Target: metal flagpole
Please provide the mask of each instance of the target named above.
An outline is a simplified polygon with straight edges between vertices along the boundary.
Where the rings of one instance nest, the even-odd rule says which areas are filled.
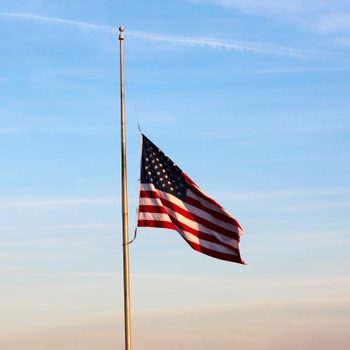
[[[130,282],[129,259],[129,249],[128,244],[129,240],[128,235],[128,209],[127,186],[126,152],[126,143],[125,120],[125,103],[124,80],[124,50],[123,46],[124,36],[123,38],[124,26],[119,26],[120,62],[120,75],[121,119],[121,151],[122,173],[122,217],[123,239],[123,261],[124,283],[124,315],[125,337],[125,350],[131,350],[131,330],[130,307]]]

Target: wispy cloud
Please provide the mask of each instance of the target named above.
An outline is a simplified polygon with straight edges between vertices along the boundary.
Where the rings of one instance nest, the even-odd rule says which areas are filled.
[[[326,15],[319,20],[318,25],[319,30],[323,32],[335,32],[350,31],[350,12],[346,13],[336,12],[335,13],[331,13]]]
[[[31,115],[13,114],[12,113],[0,110],[3,115],[11,115],[13,119],[7,123],[10,125],[0,127],[0,137],[14,136],[18,135],[19,136],[27,134],[51,134],[53,135],[60,134],[86,136],[93,136],[114,137],[116,133],[113,130],[113,128],[105,126],[100,126],[70,125],[63,125],[61,122],[57,121],[55,117],[50,115],[32,117]],[[17,118],[21,122],[15,122]],[[50,125],[48,125],[48,120],[50,120]]]
[[[278,279],[269,278],[265,275],[252,279],[248,277],[236,277],[235,282],[242,285],[249,285],[253,288],[258,285],[267,289],[271,287],[279,287],[283,286],[294,287],[307,286],[313,288],[319,288],[342,283],[350,288],[350,280],[345,277],[348,277],[340,273],[332,276],[315,276],[312,278],[300,276],[297,278],[282,277],[281,275]],[[153,288],[152,286],[163,282],[166,287],[173,282],[175,285],[188,284],[192,284],[195,286],[201,284],[209,286],[212,285],[213,280],[215,280],[215,285],[223,285],[232,282],[231,277],[216,276],[214,277],[210,275],[178,274],[165,274],[159,273],[155,274],[149,273],[134,273],[135,276],[141,285],[145,285],[146,281],[153,281],[149,284],[149,288]]]
[[[19,134],[23,132],[23,129],[19,128],[9,127],[5,127],[7,128],[0,128],[0,136],[10,135]]]
[[[330,198],[349,197],[350,193],[350,187],[335,187],[333,188],[325,188],[293,189],[265,191],[247,192],[238,192],[232,193],[228,192],[222,193],[217,194],[222,198],[233,198],[241,200],[253,201],[262,200],[264,201],[269,200],[285,199],[296,198]]]
[[[284,20],[291,21],[300,25],[305,28],[322,33],[340,31],[350,31],[350,4],[348,0],[340,0],[336,1],[326,0],[319,1],[295,0],[262,0],[258,1],[252,0],[186,0],[190,2],[201,4],[210,4],[224,7],[247,15],[262,16],[271,18],[275,18],[279,21]]]
[[[27,13],[18,13],[4,12],[0,12],[0,17],[6,17],[15,19],[26,20],[45,22],[53,23],[72,26],[78,27],[82,29],[86,29],[95,31],[99,31],[111,34],[117,34],[117,29],[110,26],[93,24],[81,21],[72,20],[53,17],[50,17],[33,14]]]
[[[350,9],[350,5],[348,0],[337,0],[339,1],[327,0],[316,1],[310,0],[262,0],[258,1],[254,0],[186,0],[190,2],[202,4],[211,4],[228,8],[247,14],[257,15],[272,16],[293,17],[318,18],[323,15],[336,11],[343,13]]]
[[[249,52],[259,54],[269,54],[283,56],[301,57],[306,55],[305,53],[296,49],[284,46],[278,46],[261,43],[232,40],[226,40],[218,38],[196,37],[169,35],[136,31],[127,31],[126,35],[140,39],[156,42],[160,42],[183,46],[188,46],[215,49],[223,49],[231,51]],[[117,33],[117,29],[110,26],[93,24],[86,22],[60,18],[43,16],[34,14],[22,13],[16,13],[0,12],[0,17],[4,17],[21,20],[25,20],[45,22],[71,26],[86,30],[97,31],[115,35]]]
[[[7,226],[0,226],[0,232],[3,231],[12,231],[15,229],[13,227]]]
[[[296,49],[284,46],[276,46],[267,44],[251,42],[231,40],[227,40],[215,38],[198,37],[178,36],[131,31],[128,34],[142,39],[186,46],[193,46],[205,48],[220,49],[224,49],[232,51],[250,52],[255,53],[299,57],[305,56],[305,53]]]
[[[112,205],[117,203],[117,199],[113,197],[73,197],[61,198],[34,198],[2,199],[0,201],[0,208],[10,208],[33,207],[61,206],[76,205],[101,205],[112,204]]]
[[[81,223],[77,224],[64,224],[48,226],[47,228],[50,229],[69,230],[75,229],[94,230],[98,230],[105,229],[114,228],[118,227],[118,225],[113,223]]]
[[[288,234],[275,236],[272,238],[287,241],[294,241],[303,242],[310,241],[313,245],[322,242],[328,244],[330,239],[329,232],[324,232],[319,231],[315,232],[307,232]],[[333,247],[335,242],[340,243],[344,245],[350,245],[349,235],[349,231],[343,230],[345,231],[338,231],[332,230],[332,235],[331,233]]]
[[[282,1],[278,0],[262,0],[258,1],[254,0],[188,0],[195,3],[203,3],[214,4],[238,10],[247,13],[251,13],[274,14],[278,15],[285,14],[299,14],[305,11],[309,4],[304,0],[286,0]]]

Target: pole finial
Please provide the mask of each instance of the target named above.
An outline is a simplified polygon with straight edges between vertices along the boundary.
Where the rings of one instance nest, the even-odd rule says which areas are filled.
[[[124,26],[120,26],[119,29],[119,40],[122,41],[124,40],[123,34],[124,30]]]

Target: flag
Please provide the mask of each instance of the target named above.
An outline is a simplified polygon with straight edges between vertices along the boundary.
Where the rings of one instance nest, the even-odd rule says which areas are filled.
[[[138,227],[156,227],[176,230],[193,249],[204,254],[220,259],[243,264],[239,248],[240,237],[243,233],[241,226],[228,212],[199,188],[181,169],[144,135],[142,135],[142,145],[141,168],[138,214]]]

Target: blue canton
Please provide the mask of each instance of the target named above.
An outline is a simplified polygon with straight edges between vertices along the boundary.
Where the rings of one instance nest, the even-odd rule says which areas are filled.
[[[156,189],[169,193],[181,199],[185,197],[187,189],[186,180],[182,174],[182,170],[174,164],[172,160],[165,155],[160,149],[149,140],[146,136],[142,135],[143,139],[141,171],[141,183],[152,183]]]

